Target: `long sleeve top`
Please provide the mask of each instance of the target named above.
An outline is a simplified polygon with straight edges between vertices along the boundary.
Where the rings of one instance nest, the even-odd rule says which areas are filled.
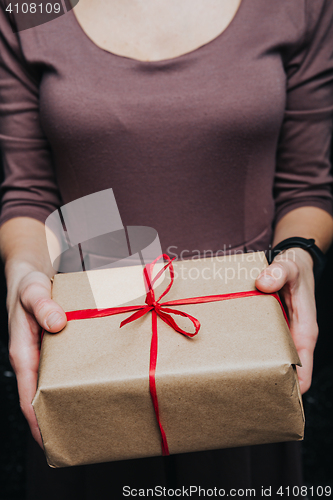
[[[150,226],[157,230],[164,250],[170,253],[216,251],[225,248],[265,249],[271,242],[274,224],[290,211],[301,206],[315,206],[332,213],[330,149],[332,130],[333,98],[333,1],[326,0],[243,0],[232,22],[219,36],[196,50],[171,59],[145,62],[117,55],[100,48],[85,34],[72,11],[47,23],[15,33],[5,9],[5,2],[0,0],[0,136],[5,176],[2,186],[1,224],[14,217],[29,216],[44,222],[48,215],[60,206],[83,196],[109,188],[113,189],[124,225]]]

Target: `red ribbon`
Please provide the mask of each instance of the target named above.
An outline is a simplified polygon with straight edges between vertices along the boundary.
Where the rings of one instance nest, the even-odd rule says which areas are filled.
[[[120,327],[132,322],[150,312],[152,313],[152,334],[150,350],[149,384],[151,396],[155,412],[161,435],[162,455],[169,455],[169,450],[166,435],[160,420],[157,394],[156,389],[156,369],[158,346],[157,323],[157,316],[176,331],[188,337],[194,337],[199,332],[200,326],[200,322],[192,316],[179,310],[171,309],[164,306],[171,306],[212,302],[259,295],[268,295],[264,293],[256,290],[225,294],[189,298],[181,299],[160,303],[160,300],[169,292],[174,280],[174,271],[171,260],[168,255],[164,254],[155,259],[152,263],[146,265],[144,269],[144,277],[147,296],[146,294],[145,305],[140,305],[98,309],[89,309],[66,312],[67,321],[86,319],[109,316],[126,312],[137,311],[120,323]],[[167,269],[169,270],[171,281],[160,297],[156,301],[153,286],[154,284]],[[195,328],[194,333],[190,333],[180,328],[170,314],[180,315],[189,319],[193,324]],[[162,257],[169,262],[152,279],[152,273],[154,266]],[[275,293],[270,295],[274,296],[280,304],[285,318],[289,326],[287,317],[282,304],[278,295]]]

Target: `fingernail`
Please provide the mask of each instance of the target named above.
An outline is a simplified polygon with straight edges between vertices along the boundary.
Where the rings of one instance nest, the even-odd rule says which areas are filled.
[[[49,329],[54,327],[61,319],[61,315],[57,312],[53,312],[47,317],[46,322],[47,326]]]
[[[264,274],[259,277],[259,278],[261,282],[266,284],[268,285],[272,285],[276,282],[275,281],[274,277],[268,274]]]

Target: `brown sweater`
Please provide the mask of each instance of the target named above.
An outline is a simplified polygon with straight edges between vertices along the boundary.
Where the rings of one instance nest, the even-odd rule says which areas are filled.
[[[0,136],[5,168],[5,181],[2,186],[3,204],[0,223],[17,216],[30,216],[42,221],[60,205],[112,186],[124,225],[144,225],[154,227],[160,235],[163,249],[176,253],[188,248],[189,252],[246,246],[255,249],[265,249],[271,240],[273,224],[290,210],[302,206],[316,206],[332,213],[329,166],[333,103],[333,4],[332,0],[243,0],[234,20],[222,34],[202,47],[176,58],[157,62],[143,62],[113,54],[98,47],[83,32],[72,11],[46,24],[13,35],[1,1],[0,18]]]

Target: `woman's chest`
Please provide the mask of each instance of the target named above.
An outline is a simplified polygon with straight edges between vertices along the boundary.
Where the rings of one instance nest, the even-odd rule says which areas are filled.
[[[212,134],[227,140],[260,140],[260,136],[269,132],[274,136],[278,133],[283,117],[285,105],[285,75],[279,54],[253,57],[241,49],[234,57],[232,47],[220,50],[221,40],[216,40],[185,57],[157,63],[140,63],[103,52],[97,55],[88,51],[81,59],[62,61],[57,70],[44,74],[40,89],[40,112],[43,127],[52,145],[69,148],[74,144],[93,142],[102,148],[104,144],[117,143],[118,139],[138,141],[141,136],[150,137],[154,144],[161,144],[169,137],[174,141]]]
[[[37,66],[40,76],[40,116],[44,130],[54,150],[60,147],[68,149],[74,144],[95,145],[101,149],[107,144],[117,145],[118,139],[139,141],[140,136],[149,137],[155,145],[165,143],[167,137],[175,141],[186,137],[188,141],[211,135],[240,142],[245,139],[254,143],[269,134],[275,142],[283,119],[286,102],[287,78],[285,67],[286,54],[300,43],[300,31],[295,24],[295,19],[302,9],[303,0],[295,0],[292,9],[287,0],[267,4],[266,0],[243,0],[234,20],[222,34],[199,48],[181,56],[161,61],[141,61],[113,54],[100,48],[82,31],[72,11],[60,18],[23,35],[22,45],[27,61]]]

